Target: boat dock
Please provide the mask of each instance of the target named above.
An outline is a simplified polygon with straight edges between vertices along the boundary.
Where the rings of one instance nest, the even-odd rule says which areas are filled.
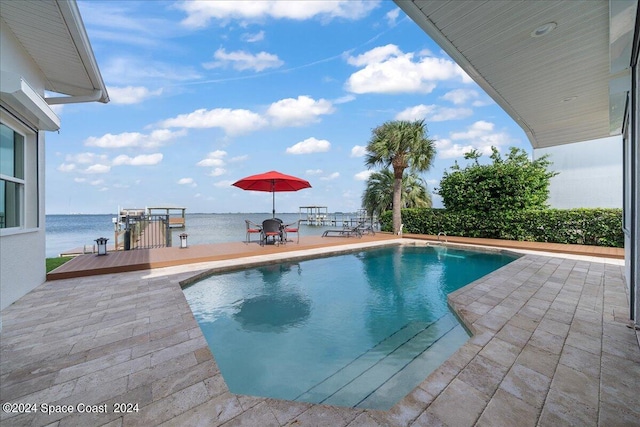
[[[299,206],[300,223],[306,225],[313,226],[353,227],[364,222],[373,226],[378,225],[378,219],[374,216],[367,216],[366,210],[361,209],[356,212],[346,213],[340,212],[328,213],[328,207],[324,206]]]
[[[186,223],[185,219],[186,207],[147,207],[147,215],[151,217],[155,215],[164,215],[168,216],[169,220],[169,228],[185,228]]]
[[[114,233],[116,250],[146,249],[150,248],[167,247],[172,246],[170,228],[185,228],[186,224],[185,217],[186,207],[164,206],[155,206],[142,209],[119,209],[119,217],[113,219],[115,228]]]

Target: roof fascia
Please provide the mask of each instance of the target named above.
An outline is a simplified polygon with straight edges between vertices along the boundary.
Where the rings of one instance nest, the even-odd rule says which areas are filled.
[[[61,103],[55,100],[68,99],[63,103],[79,102],[98,101],[104,103],[109,102],[109,97],[87,34],[76,1],[64,1],[56,0],[56,4],[65,23],[69,31],[72,40],[88,75],[95,89],[93,96],[88,96],[77,97],[77,101],[73,101],[74,97],[51,98],[47,100],[50,104]],[[99,95],[96,91],[100,91]]]

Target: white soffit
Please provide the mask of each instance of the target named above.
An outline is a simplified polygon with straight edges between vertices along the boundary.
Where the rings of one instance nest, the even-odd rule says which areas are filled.
[[[477,82],[526,132],[534,149],[610,136],[609,101],[610,60],[609,53],[609,0],[588,1],[570,0],[539,1],[459,0],[395,0],[397,4]],[[546,23],[556,23],[555,29],[541,37],[532,37],[532,32]]]
[[[3,1],[0,10],[1,17],[37,65],[46,79],[45,87],[47,91],[54,92],[74,97],[94,97],[100,90],[100,94],[95,101],[108,102],[109,98],[92,50],[75,0]]]

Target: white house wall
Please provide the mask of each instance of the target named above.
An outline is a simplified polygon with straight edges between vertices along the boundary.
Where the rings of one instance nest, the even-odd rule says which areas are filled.
[[[550,207],[559,209],[582,208],[622,208],[623,202],[623,145],[621,136],[607,138],[562,145],[546,148],[534,149],[534,158],[540,158],[547,153],[552,164],[548,169],[560,173],[550,180],[549,197],[548,202]]]
[[[25,149],[26,166],[25,171],[27,182],[25,186],[24,208],[25,214],[23,228],[17,230],[11,229],[0,229],[0,311],[46,280],[45,257],[45,225],[44,146],[45,133],[41,131],[28,136],[29,142]],[[44,96],[44,80],[35,64],[26,53],[8,28],[0,21],[0,69],[21,75],[36,92]],[[3,121],[10,125],[16,124],[11,122],[14,118],[3,111]],[[15,122],[24,121],[29,127],[36,127],[24,117],[18,117]]]
[[[36,65],[17,40],[6,24],[5,25],[0,18],[0,52],[2,60],[0,66],[2,70],[9,71],[20,75],[24,77],[32,88],[42,96],[44,96],[44,79]]]

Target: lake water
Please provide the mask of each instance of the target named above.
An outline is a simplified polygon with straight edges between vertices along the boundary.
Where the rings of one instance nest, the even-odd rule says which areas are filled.
[[[77,248],[94,245],[97,238],[104,237],[109,239],[108,244],[112,244],[114,240],[114,228],[113,219],[118,215],[112,214],[102,215],[46,215],[46,257],[57,257],[61,253]],[[245,240],[245,219],[258,223],[272,216],[270,213],[202,214],[190,214],[186,213],[186,228],[173,228],[172,233],[172,241],[174,246],[179,246],[179,234],[188,233],[188,245],[220,243]],[[324,230],[335,227],[302,225],[300,229],[300,235],[321,235]],[[286,223],[296,222],[300,217],[299,213],[279,213],[276,215]]]

